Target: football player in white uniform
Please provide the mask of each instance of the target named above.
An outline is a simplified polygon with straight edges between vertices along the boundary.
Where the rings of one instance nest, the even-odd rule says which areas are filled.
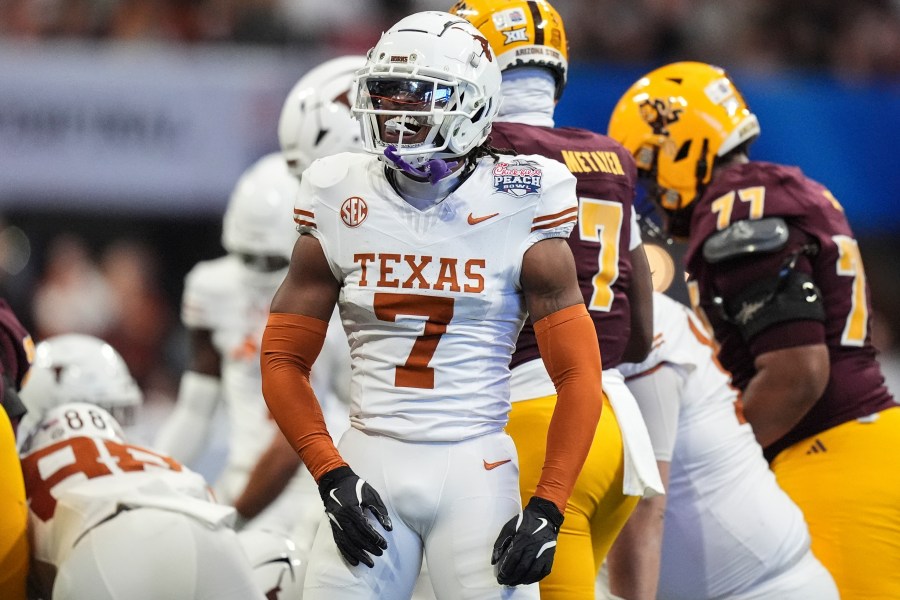
[[[31,431],[44,417],[47,411],[63,404],[73,402],[87,402],[99,406],[110,413],[121,426],[126,427],[134,423],[135,413],[143,402],[143,395],[121,355],[109,344],[94,336],[76,333],[52,336],[41,341],[35,348],[35,356],[24,387],[19,395],[28,410],[19,426],[19,444],[23,443],[27,432]]]
[[[278,133],[284,159],[291,174],[299,179],[302,173],[315,159],[345,151],[362,151],[359,127],[349,111],[354,96],[354,72],[365,64],[364,56],[346,56],[329,60],[312,69],[297,82],[286,98],[279,121]],[[244,492],[233,502],[239,513],[246,518],[255,516],[276,497],[299,471],[303,498],[297,497],[297,515],[292,538],[302,553],[308,550],[322,515],[317,489],[292,447],[281,436],[277,436],[259,458],[247,481]],[[324,351],[312,383],[324,413],[327,426],[334,439],[338,439],[348,426],[350,359],[346,338],[340,331],[339,315],[335,311]]]
[[[212,416],[220,401],[224,401],[229,421],[229,449],[227,463],[215,486],[219,502],[234,504],[246,489],[249,475],[267,446],[281,438],[262,397],[259,364],[259,347],[271,300],[286,272],[291,250],[297,234],[292,225],[291,212],[298,185],[296,179],[290,174],[280,153],[273,153],[260,159],[242,175],[233,192],[223,220],[223,244],[228,252],[226,256],[198,263],[186,277],[182,306],[182,319],[191,336],[191,362],[181,381],[176,407],[157,437],[154,447],[188,465],[196,458],[208,439]],[[253,512],[238,515],[241,521],[252,519],[247,525],[290,535],[298,516],[302,484],[296,476],[285,488],[255,504],[244,502]],[[326,399],[326,386],[318,386]]]
[[[659,293],[654,294],[654,345],[648,358],[641,363],[620,366],[646,420],[661,473],[667,482],[667,495],[642,500],[612,548],[608,558],[610,589],[616,596],[631,599],[699,600],[721,598],[740,600],[817,600],[838,599],[838,592],[830,575],[810,551],[810,535],[801,511],[777,484],[749,425],[740,416],[737,391],[730,385],[730,376],[718,363],[712,341],[698,319],[686,307]]]
[[[498,108],[500,71],[488,43],[467,21],[443,12],[424,12],[403,19],[382,36],[359,75],[359,95],[354,110],[362,122],[364,144],[372,156],[345,153],[319,160],[304,172],[295,215],[301,235],[294,250],[289,273],[274,299],[262,346],[263,390],[273,416],[318,483],[330,527],[320,527],[311,552],[304,598],[409,598],[425,552],[437,598],[538,598],[537,586],[505,587],[536,582],[550,571],[562,514],[592,440],[600,412],[601,368],[596,337],[577,284],[572,254],[565,241],[577,216],[575,181],[562,164],[537,156],[498,156],[484,144]],[[560,397],[549,430],[545,472],[526,508],[520,509],[516,448],[504,430],[509,411],[509,359],[527,310],[534,319],[541,350]],[[352,349],[351,426],[335,448],[308,380],[336,302]]]
[[[31,586],[37,597],[56,600],[156,600],[160,598],[227,599],[241,600],[263,598],[253,579],[252,569],[231,526],[235,510],[212,502],[204,479],[166,456],[126,443],[116,420],[101,407],[86,403],[67,403],[47,411],[43,419],[29,432],[23,446],[22,465],[29,505],[29,526],[32,548]]]

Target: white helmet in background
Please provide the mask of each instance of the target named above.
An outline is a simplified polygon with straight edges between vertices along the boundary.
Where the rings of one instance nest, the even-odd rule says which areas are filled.
[[[363,150],[359,123],[353,117],[349,108],[354,105],[356,93],[355,72],[365,65],[367,59],[361,55],[335,58],[325,62],[309,71],[292,88],[286,99],[281,112],[278,128],[278,134],[283,156],[292,174],[297,177],[316,159],[342,152]]]
[[[254,271],[269,272],[278,271],[287,267],[297,236],[293,216],[293,209],[299,187],[298,181],[290,174],[280,153],[272,153],[261,158],[241,175],[232,193],[223,220],[222,244],[229,253],[239,256],[247,267]]]
[[[243,530],[237,535],[252,567],[254,580],[261,593],[267,598],[282,600],[301,599],[306,568],[306,562],[298,559],[296,547],[289,539],[273,532],[262,530]]]
[[[19,395],[28,410],[20,425],[20,431],[26,434],[40,421],[48,411],[63,404],[77,402],[99,406],[113,414],[118,420],[127,425],[133,423],[135,410],[143,403],[143,395],[122,357],[112,346],[100,339],[90,335],[72,333],[53,336],[39,343],[35,349],[35,358],[25,379]]]
[[[125,441],[121,426],[109,412],[99,406],[83,402],[63,403],[48,410],[39,421],[25,437],[20,450],[22,454],[30,453],[58,442],[76,437],[89,437],[109,440],[122,443]]]

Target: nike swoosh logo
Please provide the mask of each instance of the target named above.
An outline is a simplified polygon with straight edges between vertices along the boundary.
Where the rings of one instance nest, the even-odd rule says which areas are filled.
[[[482,222],[490,219],[499,215],[501,213],[496,213],[480,217],[475,218],[471,212],[468,216],[467,221],[469,225],[475,225]]]
[[[487,470],[492,470],[504,464],[511,462],[511,459],[507,459],[490,463],[483,459],[484,468]]]
[[[540,558],[541,555],[547,550],[556,546],[558,542],[554,541],[551,541],[553,542],[548,542],[541,546],[540,550],[539,551],[535,557],[535,559]]]
[[[548,525],[548,521],[544,518],[538,518],[538,519],[541,523],[535,530],[531,535],[535,534]]]

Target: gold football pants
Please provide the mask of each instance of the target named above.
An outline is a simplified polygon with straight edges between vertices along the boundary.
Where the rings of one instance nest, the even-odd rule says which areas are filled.
[[[27,535],[27,509],[22,471],[17,452],[12,426],[5,410],[0,407],[0,600],[24,600],[29,559]]]
[[[900,406],[877,413],[877,418],[870,422],[854,420],[837,426],[797,443],[778,454],[771,466],[780,485],[803,511],[811,533],[813,553],[832,574],[843,600],[895,600],[900,598],[900,445]]]
[[[614,413],[604,392],[602,413],[592,445],[566,509],[564,522],[561,528],[551,573],[540,582],[541,597],[545,600],[593,600],[596,575],[613,542],[640,499],[623,495],[624,458],[621,433]],[[520,473],[520,490],[524,506],[533,494],[541,475],[546,449],[546,436],[557,397],[553,395],[541,398],[513,403],[507,430],[515,442],[519,459]]]

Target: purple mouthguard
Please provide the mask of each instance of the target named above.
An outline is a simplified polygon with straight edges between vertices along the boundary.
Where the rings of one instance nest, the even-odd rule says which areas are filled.
[[[449,175],[453,169],[458,165],[457,161],[451,162],[447,162],[441,159],[433,159],[429,160],[423,169],[416,168],[402,158],[394,145],[388,145],[384,151],[384,155],[403,171],[415,176],[428,179],[432,185]]]

